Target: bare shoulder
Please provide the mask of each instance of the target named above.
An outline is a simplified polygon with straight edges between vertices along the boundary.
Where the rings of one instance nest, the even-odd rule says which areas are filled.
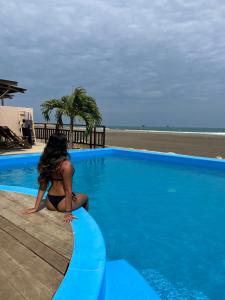
[[[62,163],[61,167],[62,171],[67,172],[73,172],[73,168],[74,169],[72,164],[70,160],[66,160]]]

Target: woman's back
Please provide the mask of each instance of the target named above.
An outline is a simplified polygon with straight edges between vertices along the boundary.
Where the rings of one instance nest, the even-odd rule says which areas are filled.
[[[72,176],[74,173],[74,169],[70,161],[67,159],[60,163],[58,167],[57,165],[55,172],[53,172],[50,179],[51,183],[51,185],[48,191],[48,194],[51,195],[57,195],[61,196],[65,195],[65,187],[64,178],[66,174],[64,173],[69,172],[72,170]]]

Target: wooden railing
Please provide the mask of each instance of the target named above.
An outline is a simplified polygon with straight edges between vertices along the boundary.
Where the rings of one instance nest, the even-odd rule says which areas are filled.
[[[105,126],[97,126],[93,128],[91,133],[88,136],[85,131],[87,126],[83,125],[76,125],[76,127],[74,127],[73,134],[73,143],[76,144],[81,144],[89,146],[91,148],[101,147],[105,147]],[[57,128],[57,124],[53,123],[35,123],[34,126],[36,139],[42,140],[46,143],[50,136],[56,132],[61,133],[66,135],[68,143],[69,141],[70,143],[70,137],[69,124],[64,124],[63,127]]]

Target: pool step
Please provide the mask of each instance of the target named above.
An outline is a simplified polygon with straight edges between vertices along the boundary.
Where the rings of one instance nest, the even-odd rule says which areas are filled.
[[[105,294],[105,300],[160,300],[160,297],[156,293],[149,285],[145,280],[127,261],[123,260],[115,260],[117,261],[106,262],[106,271]]]

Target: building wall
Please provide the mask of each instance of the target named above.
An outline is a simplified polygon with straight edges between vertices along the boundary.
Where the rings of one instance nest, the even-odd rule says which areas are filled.
[[[32,119],[33,121],[33,108],[18,107],[6,106],[0,106],[0,126],[7,126],[19,136],[22,136],[22,131],[21,131],[23,119]]]

